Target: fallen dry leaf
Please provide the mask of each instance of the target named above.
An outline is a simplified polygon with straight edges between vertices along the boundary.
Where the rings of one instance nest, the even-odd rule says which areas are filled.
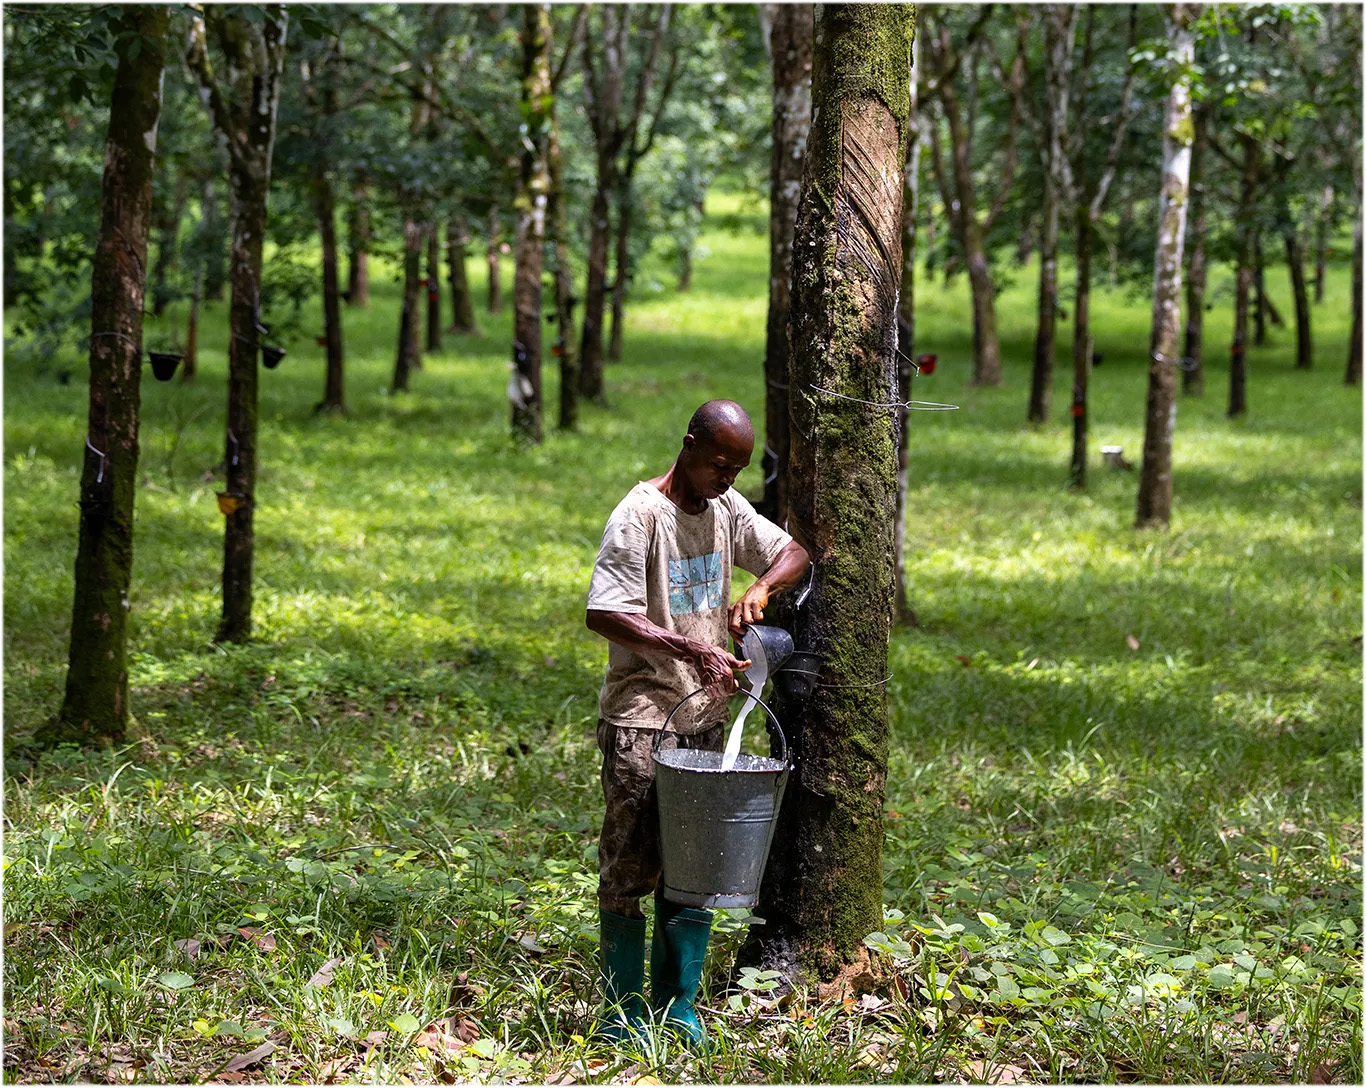
[[[173,941],[173,946],[182,951],[189,960],[193,961],[197,958],[201,945],[201,940],[190,938],[192,939],[182,939]]]
[[[444,1030],[438,1025],[433,1025],[414,1036],[413,1043],[418,1046],[426,1048],[436,1054],[448,1053],[457,1054],[463,1049],[464,1044],[460,1038]]]
[[[966,1079],[973,1083],[986,1084],[1020,1084],[1029,1083],[1026,1078],[1026,1071],[1021,1067],[1011,1064],[998,1064],[985,1060],[969,1063],[964,1070]]]
[[[347,1071],[356,1062],[356,1056],[353,1054],[336,1057],[325,1062],[319,1067],[319,1083],[329,1084],[334,1083],[336,1078]]]
[[[278,1047],[277,1043],[268,1039],[252,1050],[234,1058],[224,1067],[225,1072],[232,1073],[243,1069],[257,1062],[273,1053]]]
[[[342,963],[343,957],[335,957],[329,960],[316,971],[305,985],[309,987],[324,987],[332,983],[336,967]]]
[[[533,955],[540,955],[545,953],[547,949],[537,943],[534,933],[525,933],[518,937],[518,944],[524,949]]]
[[[262,934],[257,927],[239,927],[239,933],[245,938],[256,944],[264,951],[272,951],[276,949],[277,945],[275,937],[268,933]]]

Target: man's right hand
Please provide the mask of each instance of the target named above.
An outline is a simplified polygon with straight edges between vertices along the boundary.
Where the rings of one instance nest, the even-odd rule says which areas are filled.
[[[699,644],[693,661],[702,685],[710,695],[730,695],[739,689],[739,680],[734,674],[748,669],[753,662],[739,659],[721,647]]]

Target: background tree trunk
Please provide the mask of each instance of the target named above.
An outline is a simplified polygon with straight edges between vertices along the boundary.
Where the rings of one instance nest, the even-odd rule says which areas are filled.
[[[350,306],[360,308],[368,307],[369,301],[368,253],[370,229],[369,200],[369,186],[367,181],[361,180],[355,186],[350,214],[348,218],[349,249],[348,286],[347,302]]]
[[[594,136],[596,156],[596,180],[589,218],[589,237],[580,362],[580,394],[595,403],[606,404],[603,374],[603,327],[608,249],[611,235],[610,204],[616,181],[617,155],[621,140],[619,121],[625,41],[630,12],[615,5],[602,5],[600,9],[602,19],[600,40],[602,52],[600,69],[593,61],[594,35],[586,32],[584,46],[585,87],[588,93],[588,113]]]
[[[765,382],[765,442],[761,462],[764,477],[763,512],[780,526],[787,521],[787,470],[790,441],[788,422],[788,334],[793,240],[811,110],[811,74],[815,7],[810,4],[772,4],[763,5],[770,28],[773,87],[772,147],[770,165],[770,268],[764,368]]]
[[[633,214],[632,176],[623,172],[618,174],[617,197],[617,221],[614,263],[614,276],[611,293],[611,327],[608,342],[607,355],[608,361],[619,362],[622,357],[624,333],[624,302],[630,277],[629,240]]]
[[[448,277],[451,295],[452,319],[451,333],[465,335],[477,332],[474,314],[473,301],[469,286],[466,266],[469,237],[464,220],[459,216],[453,216],[448,220],[447,236]]]
[[[203,292],[204,269],[201,263],[196,266],[193,276],[190,304],[187,327],[185,352],[181,370],[181,379],[184,384],[194,380],[197,370],[197,346],[200,309]]]
[[[336,228],[335,201],[331,181],[321,160],[315,163],[312,179],[315,212],[319,221],[322,252],[323,305],[326,364],[324,396],[317,410],[341,414],[345,413],[344,392],[343,331],[340,313],[339,261]]]
[[[1352,294],[1353,298],[1353,306],[1351,327],[1349,335],[1348,356],[1345,379],[1346,385],[1355,386],[1361,383],[1362,360],[1362,316],[1363,274],[1362,231],[1361,210],[1359,206],[1354,232]]]
[[[1086,486],[1089,427],[1088,409],[1089,381],[1093,343],[1089,320],[1089,303],[1094,242],[1094,230],[1086,200],[1078,201],[1075,219],[1075,282],[1072,396],[1071,400],[1072,448],[1069,469],[1069,487],[1083,491]]]
[[[1176,73],[1168,96],[1163,147],[1163,177],[1155,260],[1153,311],[1144,448],[1137,498],[1136,527],[1169,527],[1172,497],[1172,444],[1176,414],[1175,379],[1180,341],[1180,300],[1193,128],[1190,117],[1191,111],[1189,70],[1194,62],[1194,13],[1189,5],[1177,3],[1172,11],[1170,56]]]
[[[1324,290],[1328,236],[1334,198],[1334,189],[1330,184],[1324,188],[1318,214],[1315,218],[1314,257],[1315,262],[1314,273],[1314,304],[1322,303]]]
[[[1254,329],[1253,346],[1261,346],[1265,345],[1267,308],[1264,268],[1260,230],[1254,234],[1253,247],[1253,307]]]
[[[751,931],[759,961],[791,978],[829,979],[866,954],[861,940],[882,922],[881,856],[887,751],[886,681],[892,604],[897,431],[895,411],[853,403],[815,391],[814,386],[877,403],[891,403],[896,387],[896,312],[911,43],[914,31],[913,5],[824,5],[815,39],[811,128],[795,237],[791,321],[792,428],[789,527],[815,560],[810,596],[797,624],[797,644],[825,655],[823,681],[808,700],[784,708],[798,768],[789,782],[758,909],[768,923]]]
[[[217,641],[246,642],[251,633],[255,485],[257,464],[258,354],[261,338],[260,283],[271,164],[289,13],[285,5],[264,5],[259,24],[233,13],[232,9],[208,7],[194,20],[189,59],[204,90],[213,123],[230,149],[234,220],[232,249],[225,490],[235,505],[225,517],[222,615],[216,636]],[[228,59],[228,72],[233,80],[231,100],[225,100],[215,80],[207,54],[206,21]]]
[[[560,131],[554,103],[552,103],[547,162],[549,187],[547,213],[553,237],[555,292],[555,311],[560,379],[560,397],[558,427],[562,431],[576,430],[578,417],[579,375],[577,347],[573,313],[574,300],[569,245],[570,231],[563,179],[563,158],[560,140]]]
[[[1202,359],[1204,298],[1207,278],[1206,245],[1208,222],[1205,177],[1208,140],[1209,107],[1202,103],[1193,110],[1193,137],[1191,167],[1191,196],[1188,216],[1189,244],[1188,278],[1186,288],[1186,324],[1182,368],[1182,391],[1184,395],[1202,397],[1205,390]]]
[[[511,371],[508,389],[513,437],[539,443],[542,435],[541,344],[541,300],[546,211],[549,186],[547,148],[549,119],[545,106],[551,95],[550,54],[551,19],[548,3],[524,5],[521,113],[525,120],[520,189],[515,205],[518,212],[514,285],[514,322]]]
[[[1260,152],[1254,137],[1242,134],[1239,138],[1243,154],[1238,217],[1239,226],[1235,270],[1235,309],[1233,335],[1230,351],[1230,382],[1227,416],[1236,418],[1246,413],[1246,355],[1249,300],[1253,276],[1253,245],[1255,228],[1253,214],[1258,194]]]
[[[486,256],[488,276],[488,313],[493,314],[502,313],[503,307],[501,284],[500,259],[501,227],[498,206],[494,205],[490,210],[488,219]]]
[[[411,373],[419,366],[420,274],[422,251],[422,226],[415,220],[416,212],[410,208],[404,211],[404,245],[403,288],[395,368],[391,386],[393,392],[408,392]]]
[[[1040,266],[1037,331],[1034,349],[1031,388],[1027,417],[1032,423],[1046,423],[1050,414],[1058,306],[1057,252],[1061,207],[1065,197],[1066,180],[1063,141],[1067,129],[1076,7],[1070,4],[1050,5],[1045,18],[1045,35],[1048,54],[1046,73],[1048,106],[1046,128],[1047,144],[1044,156],[1045,176],[1044,197],[1039,236]]]
[[[440,351],[441,347],[440,282],[440,242],[437,224],[434,219],[427,231],[426,341],[426,350],[430,352]]]
[[[1304,258],[1296,228],[1287,211],[1283,230],[1286,258],[1291,280],[1296,316],[1296,369],[1312,369],[1312,340],[1311,317],[1304,265]]]
[[[147,242],[151,212],[156,133],[161,109],[161,86],[170,7],[127,5],[121,14],[126,27],[136,32],[141,52],[135,59],[121,53],[114,80],[102,182],[100,231],[93,262],[89,413],[80,490],[80,520],[68,668],[64,700],[54,721],[38,732],[39,742],[118,743],[128,723],[127,623],[133,552],[133,517],[137,470],[143,312]]]
[[[998,386],[1001,382],[1001,361],[994,307],[994,292],[981,224],[977,218],[975,190],[968,145],[956,92],[950,79],[940,86],[940,98],[949,127],[954,188],[953,196],[946,194],[945,205],[952,208],[956,198],[957,210],[951,214],[951,221],[957,225],[958,237],[970,281],[973,313],[974,371],[973,384],[981,386]]]

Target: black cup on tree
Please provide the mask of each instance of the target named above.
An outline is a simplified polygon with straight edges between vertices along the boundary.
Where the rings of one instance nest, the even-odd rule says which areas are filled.
[[[267,346],[261,346],[263,365],[268,369],[273,369],[277,367],[287,352],[283,347]]]
[[[182,358],[179,353],[159,352],[149,351],[148,354],[154,376],[157,380],[165,382],[171,380]]]

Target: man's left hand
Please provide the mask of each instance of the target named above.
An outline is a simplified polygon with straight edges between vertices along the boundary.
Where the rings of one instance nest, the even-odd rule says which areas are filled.
[[[751,586],[729,610],[729,627],[732,634],[737,640],[742,637],[743,627],[762,621],[764,614],[763,609],[768,605],[769,587],[761,581]]]

